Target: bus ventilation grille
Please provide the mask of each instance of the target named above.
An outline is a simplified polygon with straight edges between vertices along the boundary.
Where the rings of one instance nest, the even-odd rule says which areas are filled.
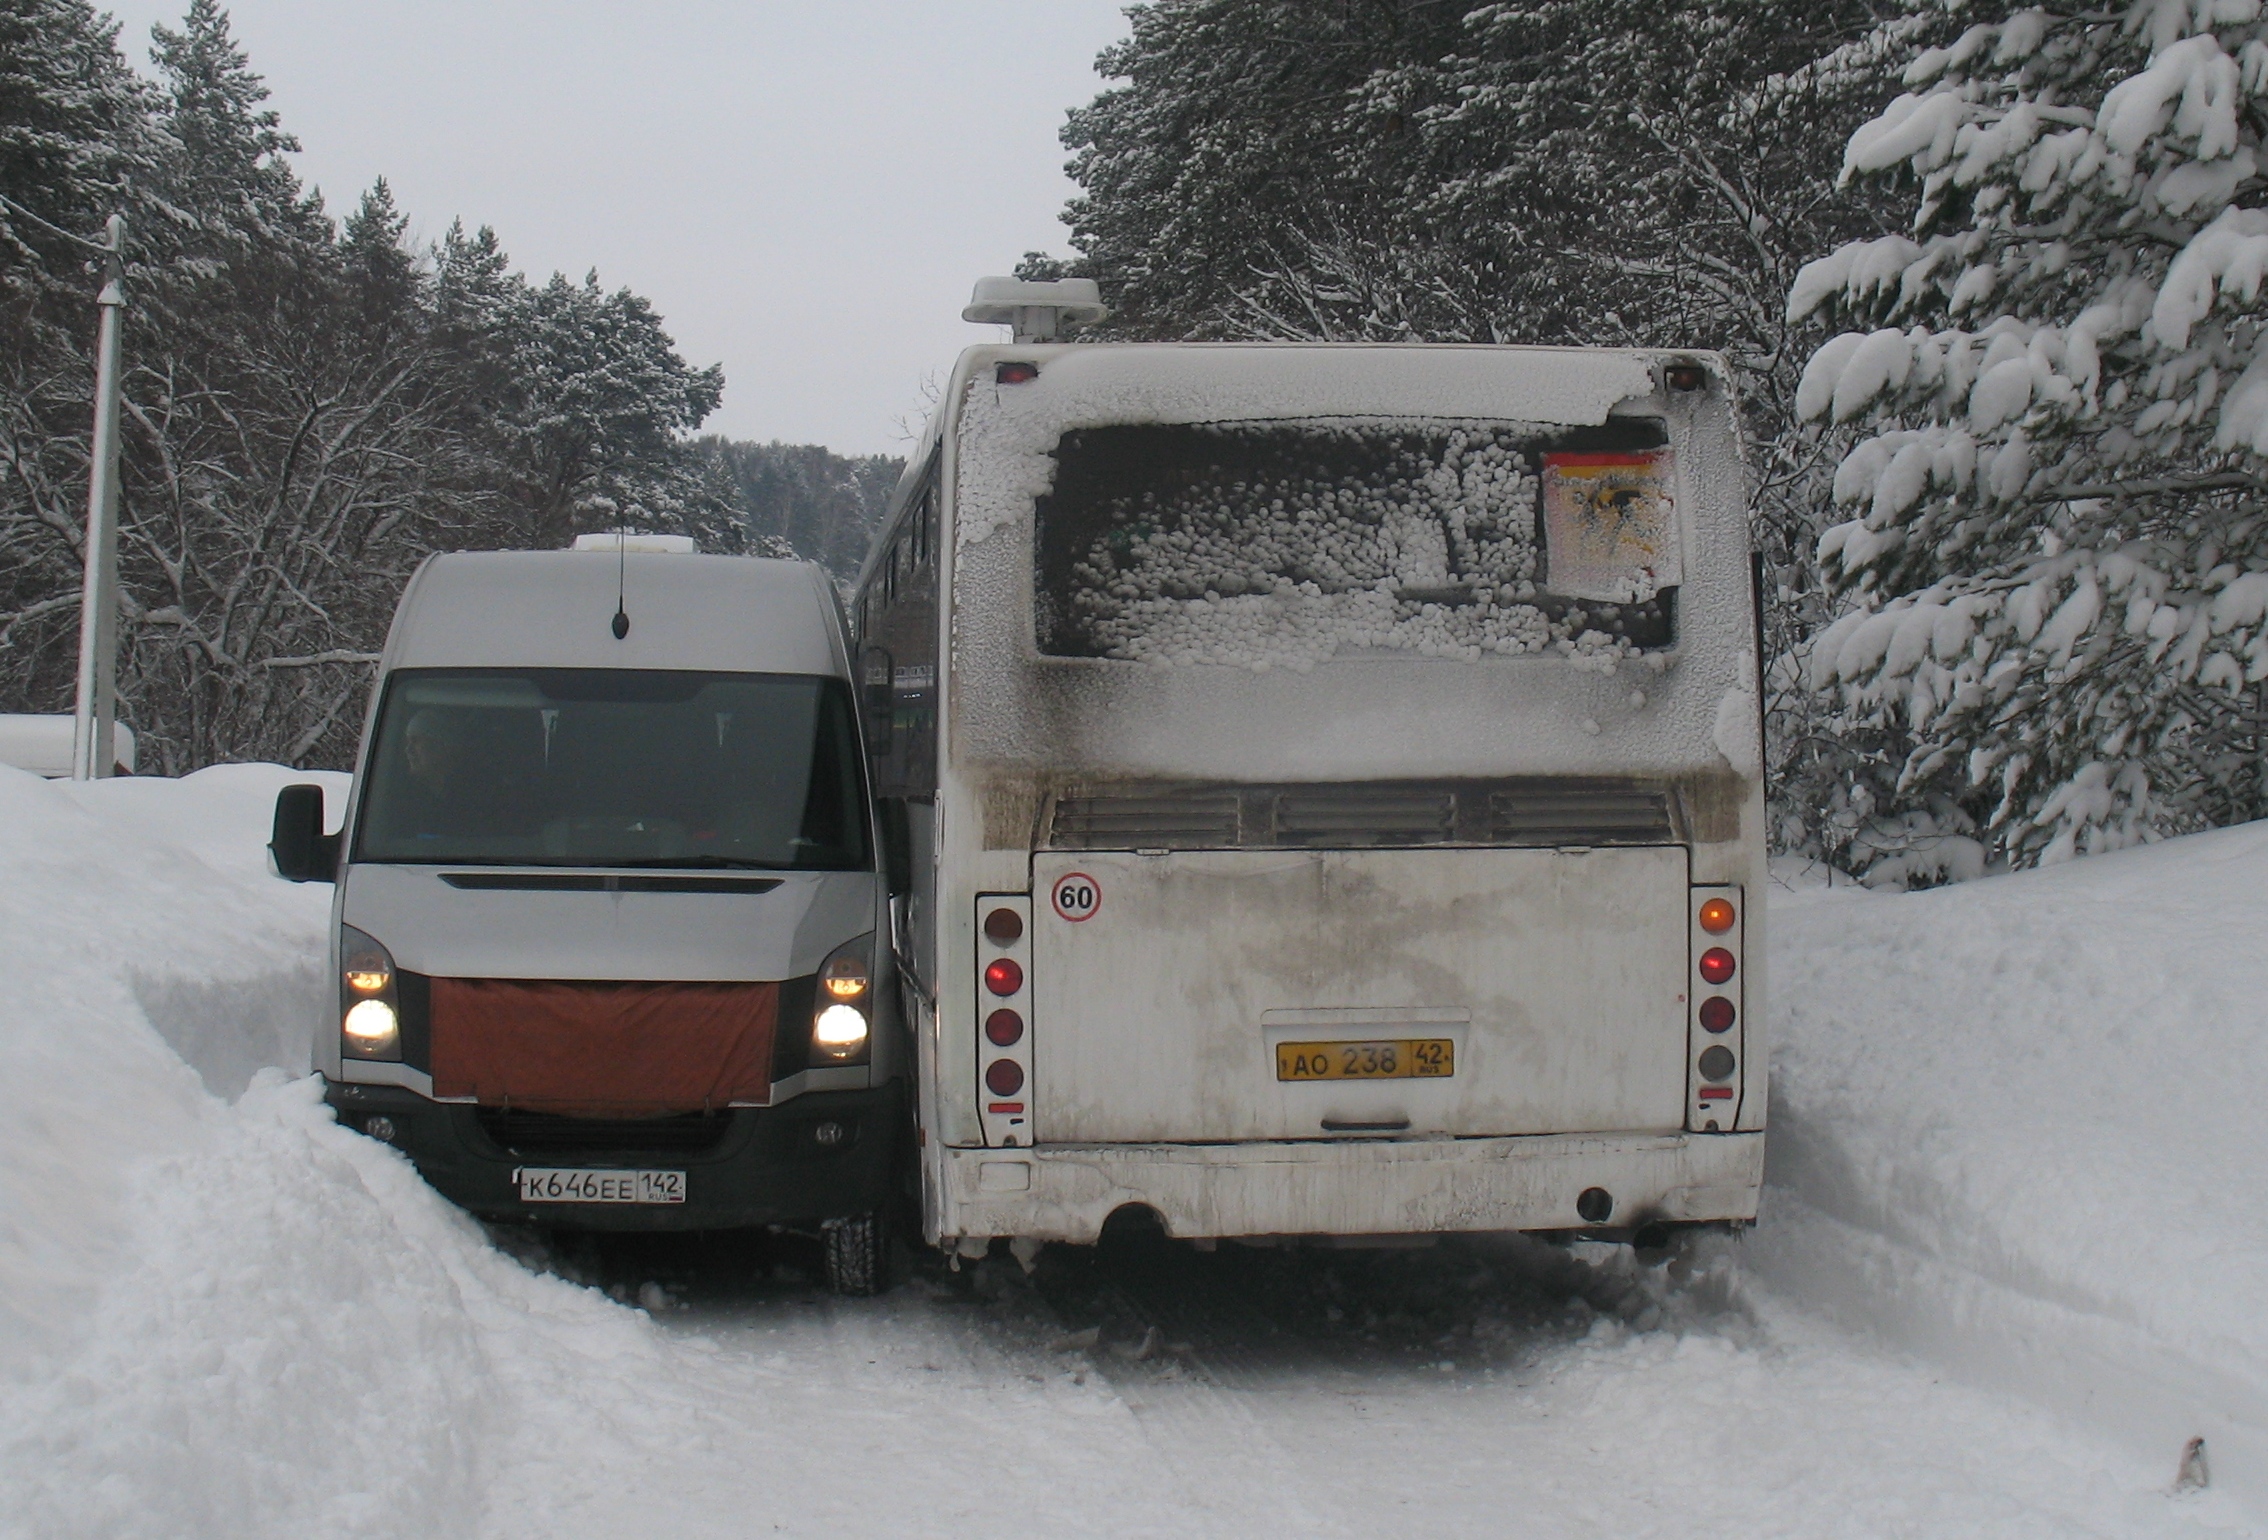
[[[1046,829],[1045,847],[1060,850],[1126,850],[1468,846],[1600,846],[1674,843],[1680,837],[1669,790],[1660,784],[1569,778],[1485,781],[1171,787],[1150,785],[1114,792],[1085,791],[1056,799]]]
[[[1617,786],[1559,782],[1491,792],[1488,801],[1488,836],[1494,843],[1615,844],[1664,843],[1673,837],[1667,797],[1658,792]]]
[[[1051,844],[1058,848],[1111,849],[1232,848],[1239,844],[1239,797],[1234,792],[1190,795],[1065,797],[1057,800],[1051,825]]]
[[[481,1107],[476,1115],[483,1131],[496,1145],[520,1155],[561,1155],[598,1152],[700,1153],[716,1147],[731,1126],[732,1115],[694,1113],[643,1119],[588,1118]]]
[[[1447,844],[1455,840],[1457,799],[1453,792],[1386,788],[1350,787],[1287,791],[1276,796],[1274,825],[1279,845],[1348,846]]]

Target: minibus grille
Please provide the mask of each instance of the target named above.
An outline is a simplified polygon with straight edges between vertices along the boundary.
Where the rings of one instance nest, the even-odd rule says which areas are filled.
[[[693,1154],[708,1151],[720,1143],[732,1124],[731,1113],[694,1113],[643,1119],[591,1118],[483,1107],[476,1114],[482,1131],[497,1145],[516,1154],[553,1156],[600,1152]]]
[[[1670,790],[1661,784],[1586,778],[1536,778],[1516,780],[1173,787],[1146,785],[1105,790],[1088,787],[1054,799],[1044,827],[1043,848],[1066,850],[1528,846],[1576,847],[1675,843],[1681,837]]]

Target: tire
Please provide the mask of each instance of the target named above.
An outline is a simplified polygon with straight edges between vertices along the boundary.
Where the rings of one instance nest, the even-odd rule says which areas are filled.
[[[827,1287],[833,1294],[849,1297],[871,1297],[883,1293],[887,1286],[888,1229],[881,1212],[869,1212],[827,1222],[823,1231]]]

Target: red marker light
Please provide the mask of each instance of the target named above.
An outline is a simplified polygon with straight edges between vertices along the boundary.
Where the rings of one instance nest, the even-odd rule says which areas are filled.
[[[983,975],[987,988],[998,996],[1011,996],[1022,988],[1024,976],[1021,966],[1011,958],[1000,958],[988,965]],[[1731,973],[1728,965],[1727,976]]]
[[[1698,962],[1698,970],[1705,981],[1713,985],[1724,985],[1734,976],[1737,964],[1733,954],[1724,948],[1716,947],[1704,952]]]
[[[1736,1018],[1736,1011],[1731,1000],[1722,996],[1712,996],[1702,1002],[1698,1011],[1698,1018],[1702,1026],[1711,1033],[1721,1033],[1730,1029]]]
[[[1027,361],[1012,361],[999,363],[996,368],[996,384],[1014,384],[1025,383],[1037,378],[1039,373],[1038,364]]]
[[[1002,1008],[992,1012],[985,1022],[985,1036],[994,1046],[1005,1048],[1010,1047],[1020,1040],[1024,1032],[1024,1023],[1019,1014],[1012,1009]]]
[[[1699,1098],[1704,1101],[1721,1100],[1728,1100],[1732,1098],[1733,1092],[1732,1088],[1727,1086],[1708,1086],[1701,1088]]]
[[[1010,1059],[997,1059],[987,1067],[984,1078],[987,1088],[996,1096],[1005,1097],[1013,1095],[1021,1089],[1024,1083],[1024,1073],[1020,1065]]]

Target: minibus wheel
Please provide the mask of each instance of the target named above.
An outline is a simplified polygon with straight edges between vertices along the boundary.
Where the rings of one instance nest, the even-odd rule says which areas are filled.
[[[829,1291],[838,1295],[864,1297],[881,1294],[886,1288],[888,1229],[882,1213],[871,1211],[858,1215],[827,1221],[823,1229],[826,1278]]]

